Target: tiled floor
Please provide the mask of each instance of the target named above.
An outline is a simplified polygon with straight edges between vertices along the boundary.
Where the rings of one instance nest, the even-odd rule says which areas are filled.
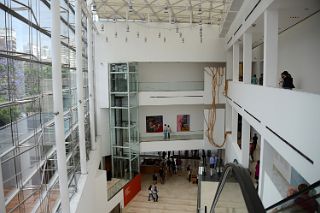
[[[158,183],[157,185],[159,192],[158,191],[159,198],[158,202],[148,201],[148,191],[147,189],[150,184],[152,184],[152,179],[151,175],[146,175],[142,176],[142,189],[128,205],[123,211],[125,213],[171,213],[196,212],[197,198],[197,191],[198,187],[197,184],[193,184],[188,182],[187,178],[187,174],[184,172],[179,174],[176,174],[168,178],[165,184]]]

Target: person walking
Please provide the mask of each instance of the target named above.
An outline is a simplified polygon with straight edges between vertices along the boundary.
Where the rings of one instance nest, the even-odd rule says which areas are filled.
[[[159,198],[158,194],[158,190],[156,185],[154,185],[152,192],[154,198],[154,202],[158,202],[158,198]]]
[[[148,189],[148,195],[149,193],[148,200],[149,202],[152,198],[153,201],[154,199],[152,191],[152,185],[150,185]]]
[[[253,74],[252,78],[251,79],[251,84],[257,84],[257,79],[256,74]]]

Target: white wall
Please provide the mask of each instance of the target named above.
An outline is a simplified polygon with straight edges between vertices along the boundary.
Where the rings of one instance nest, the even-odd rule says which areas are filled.
[[[178,62],[142,62],[138,64],[139,82],[166,82],[189,81],[203,81],[204,79],[203,73],[204,67],[205,67],[211,64],[209,63],[185,62],[182,63]]]
[[[70,204],[71,208],[71,212],[77,213],[98,212],[106,212],[107,206],[107,190],[106,171],[102,170],[97,170],[101,159],[100,150],[100,138],[97,138],[97,149],[90,152],[90,159],[87,163],[87,169],[88,173],[80,176],[78,184],[78,190],[71,200]]]
[[[97,117],[96,115],[97,122],[96,129],[98,137],[100,137],[101,141],[100,151],[101,155],[102,156],[111,155],[111,149],[109,141],[110,141],[109,132],[109,109],[103,108],[97,108],[96,111]]]
[[[263,174],[264,178],[263,193],[264,191],[262,198],[262,202],[264,206],[266,208],[275,203],[283,199],[283,198],[280,193],[277,189],[276,187],[269,176],[265,171]]]
[[[199,104],[203,105],[204,101],[203,96],[204,92],[202,91],[180,91],[174,92],[168,91],[170,92],[139,92],[139,106],[143,106],[162,105],[199,105]]]
[[[320,20],[320,13],[318,13],[309,18],[301,23],[286,31],[279,36],[279,45],[278,52],[279,56],[278,65],[279,76],[282,71],[286,70],[293,76],[296,89],[300,89],[304,91],[316,93],[320,93],[320,86],[319,82],[320,76],[320,30],[319,26]]]
[[[106,61],[112,62],[127,61],[149,62],[160,61],[173,62],[190,61],[209,62],[207,61],[224,62],[225,60],[225,52],[223,39],[219,38],[218,33],[219,26],[203,25],[203,43],[200,43],[200,38],[199,34],[200,30],[199,25],[194,25],[190,26],[189,24],[181,25],[181,31],[186,42],[182,43],[178,32],[176,34],[175,26],[167,23],[162,24],[156,23],[150,23],[148,27],[144,27],[147,25],[136,22],[129,23],[130,28],[130,32],[126,32],[126,23],[119,23],[101,22],[96,25],[99,26],[104,25],[104,31],[100,31],[100,34],[96,36],[96,63],[100,64],[101,62]],[[161,32],[161,38],[158,38],[158,33]],[[114,35],[116,31],[118,35],[116,39]],[[140,35],[138,39],[136,35],[138,31]],[[166,36],[166,43],[162,42]],[[146,36],[147,38],[147,42],[143,41]],[[128,41],[124,42],[127,36]],[[108,37],[108,42],[106,42],[106,37]]]
[[[196,131],[203,130],[203,122],[204,118],[203,111],[203,105],[192,105],[188,106],[180,105],[175,105],[173,106],[139,106],[139,125],[140,137],[157,136],[162,136],[164,133],[146,133],[146,116],[159,115],[163,115],[163,124],[169,124],[172,130],[172,134],[188,134],[191,132],[177,132],[177,115],[182,114],[190,114],[190,131]]]
[[[140,151],[141,153],[145,152],[150,153],[150,152],[167,151],[176,151],[191,150],[195,150],[204,149],[204,146],[203,139],[196,139],[194,140],[178,140],[162,141],[142,142],[140,144]]]

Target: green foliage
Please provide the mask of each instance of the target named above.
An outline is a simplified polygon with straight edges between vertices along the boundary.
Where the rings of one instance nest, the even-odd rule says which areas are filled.
[[[9,107],[1,108],[0,111],[0,126],[3,126],[10,123],[11,122],[16,120],[20,115],[20,111],[17,106],[11,106],[13,107]],[[0,97],[0,104],[3,101]]]

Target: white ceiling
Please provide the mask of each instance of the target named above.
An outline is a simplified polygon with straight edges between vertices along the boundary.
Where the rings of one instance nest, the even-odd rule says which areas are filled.
[[[94,0],[96,11],[100,19],[119,20],[134,20],[155,22],[186,23],[199,23],[221,25],[224,20],[226,15],[229,11],[231,4],[233,0]]]

